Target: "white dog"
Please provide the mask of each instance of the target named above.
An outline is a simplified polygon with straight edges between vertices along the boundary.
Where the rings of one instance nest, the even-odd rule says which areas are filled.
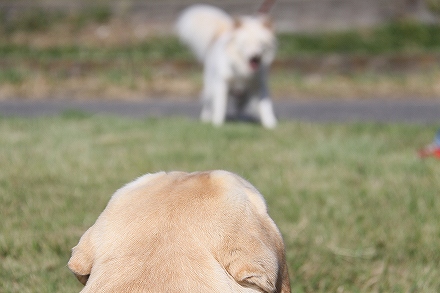
[[[235,174],[218,171],[188,173],[178,172],[147,174],[130,183],[117,191],[110,200],[106,208],[91,227],[83,234],[77,246],[73,248],[68,266],[85,286],[81,292],[167,292],[171,293],[191,292],[254,293],[261,292],[284,293],[290,292],[290,285],[282,237],[273,220],[269,217],[263,197],[251,184]]]
[[[183,10],[176,24],[177,32],[182,42],[189,46],[198,58],[204,65],[204,86],[202,95],[203,105],[201,116],[202,121],[211,122],[215,125],[220,125],[224,123],[226,116],[228,97],[232,95],[235,99],[237,114],[241,114],[247,105],[254,106],[258,117],[264,127],[271,128],[276,126],[277,120],[274,114],[272,102],[269,96],[267,81],[268,69],[274,58],[276,51],[276,38],[271,27],[271,23],[268,18],[262,15],[258,16],[243,16],[235,20],[221,9],[207,5],[195,5]]]

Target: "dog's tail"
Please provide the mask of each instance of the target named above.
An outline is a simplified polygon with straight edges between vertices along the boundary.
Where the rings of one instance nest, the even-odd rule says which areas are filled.
[[[176,25],[177,33],[181,41],[189,47],[201,62],[205,59],[206,54],[213,43],[221,34],[233,28],[233,20],[227,13],[220,9],[209,5],[194,5],[183,10],[178,19]]]

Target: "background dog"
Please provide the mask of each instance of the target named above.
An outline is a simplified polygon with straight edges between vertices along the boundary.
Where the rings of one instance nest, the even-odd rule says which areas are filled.
[[[252,185],[237,175],[224,171],[188,173],[179,172],[148,174],[130,183],[116,192],[93,226],[86,231],[73,251],[68,266],[85,286],[81,292],[264,292],[290,292],[290,286],[283,242],[279,231],[267,212],[266,205],[262,196]]]
[[[228,96],[234,96],[237,113],[239,116],[248,104],[254,108],[257,115],[264,127],[271,128],[276,126],[277,120],[274,114],[272,102],[269,96],[267,81],[268,69],[274,58],[276,51],[276,40],[271,23],[265,15],[253,16],[245,16],[234,19],[221,9],[207,5],[195,5],[183,10],[176,24],[177,32],[182,42],[189,46],[198,58],[204,65],[204,85],[202,94],[203,104],[201,119],[207,122],[211,122],[215,125],[220,125],[224,123],[226,115]]]

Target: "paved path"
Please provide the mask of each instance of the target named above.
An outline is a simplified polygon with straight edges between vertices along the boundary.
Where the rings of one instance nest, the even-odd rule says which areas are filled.
[[[323,122],[398,122],[428,124],[440,124],[440,100],[408,100],[404,101],[390,100],[380,100],[352,101],[331,100],[327,101],[275,101],[275,110],[278,117],[282,120],[289,120]],[[108,114],[135,117],[152,117],[185,116],[197,119],[201,107],[197,101],[149,100],[140,102],[112,101],[50,100],[36,101],[18,100],[0,101],[0,116],[22,116],[27,117],[47,115],[56,115],[71,110],[75,110],[90,113]]]

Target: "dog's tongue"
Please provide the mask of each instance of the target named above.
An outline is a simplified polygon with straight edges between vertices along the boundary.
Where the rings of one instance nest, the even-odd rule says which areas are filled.
[[[253,56],[255,57],[250,58],[249,62],[252,69],[253,70],[255,71],[256,70],[259,68],[261,61],[261,57],[257,56]]]

